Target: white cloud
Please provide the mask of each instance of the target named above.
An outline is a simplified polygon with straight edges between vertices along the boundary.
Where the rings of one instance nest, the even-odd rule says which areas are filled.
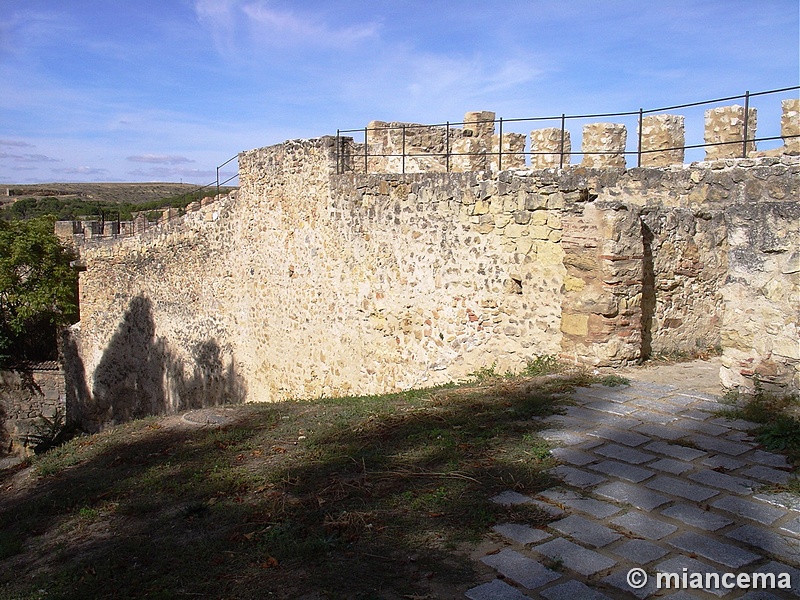
[[[253,2],[242,7],[242,11],[268,43],[281,46],[297,46],[331,48],[346,48],[378,36],[379,28],[378,23],[367,23],[341,28],[329,25],[316,16],[272,9],[266,2]]]
[[[24,141],[20,140],[12,140],[0,139],[0,146],[21,147],[28,147],[30,148],[35,147],[34,145]]]
[[[31,163],[54,162],[60,162],[60,160],[40,154],[26,154],[20,155],[0,152],[0,159],[9,159],[19,163]]]
[[[173,155],[144,154],[144,155],[127,156],[127,161],[136,162],[160,164],[177,164],[194,163],[196,161],[183,156]]]
[[[155,178],[163,180],[173,180],[178,177],[188,179],[210,181],[216,179],[216,171],[208,170],[192,169],[176,167],[154,167],[149,169],[138,169],[133,171],[129,171],[128,174],[137,177]]]
[[[254,47],[289,47],[307,49],[345,49],[355,47],[361,43],[378,37],[380,24],[376,22],[359,23],[342,27],[329,23],[320,12],[313,13],[306,11],[276,9],[271,3],[263,0],[196,0],[194,7],[198,21],[210,31],[217,50],[227,55],[248,56]]]
[[[108,170],[104,168],[98,168],[86,166],[82,166],[78,167],[73,167],[58,169],[51,169],[51,172],[55,173],[71,175],[94,176],[102,175],[108,172]]]

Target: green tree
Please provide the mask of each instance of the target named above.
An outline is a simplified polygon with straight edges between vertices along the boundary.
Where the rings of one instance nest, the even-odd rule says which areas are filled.
[[[54,233],[54,217],[43,217],[24,221],[0,222],[0,363],[23,359],[34,360],[52,359],[57,355],[56,346],[58,328],[73,321],[77,314],[77,272],[69,265],[76,256],[63,245]]]

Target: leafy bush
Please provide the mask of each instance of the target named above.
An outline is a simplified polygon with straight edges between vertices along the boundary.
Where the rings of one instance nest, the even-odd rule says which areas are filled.
[[[51,216],[26,221],[0,222],[0,365],[13,359],[49,360],[55,357],[57,328],[73,321],[77,313],[77,274],[70,264],[75,257],[54,234],[54,220]]]

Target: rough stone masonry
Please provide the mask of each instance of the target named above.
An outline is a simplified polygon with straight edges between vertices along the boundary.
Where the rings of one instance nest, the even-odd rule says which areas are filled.
[[[730,387],[800,389],[800,344],[798,336],[799,216],[800,158],[796,147],[797,100],[784,102],[784,149],[776,156],[724,157],[720,148],[742,148],[741,107],[730,107],[707,114],[707,137],[714,144],[714,160],[683,165],[683,118],[669,114],[643,122],[643,168],[624,168],[624,127],[606,123],[587,127],[581,152],[604,152],[571,166],[571,141],[549,130],[530,134],[533,165],[526,167],[521,136],[504,138],[501,157],[493,113],[468,113],[463,129],[445,131],[402,124],[407,138],[398,140],[396,124],[372,122],[367,140],[369,160],[364,161],[363,145],[335,137],[292,141],[240,154],[240,190],[132,237],[81,242],[78,249],[86,269],[80,276],[81,320],[64,344],[68,404],[74,419],[91,429],[146,414],[225,402],[264,401],[338,394],[367,394],[442,383],[494,364],[499,371],[518,369],[534,356],[551,355],[587,365],[621,365],[660,353],[722,348],[722,382]],[[390,156],[403,144],[406,157]],[[748,130],[754,136],[755,114]]]

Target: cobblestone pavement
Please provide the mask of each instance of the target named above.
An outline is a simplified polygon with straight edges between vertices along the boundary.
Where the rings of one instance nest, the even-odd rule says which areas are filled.
[[[718,417],[718,397],[706,392],[688,391],[677,380],[674,386],[634,380],[630,386],[580,388],[573,395],[575,403],[562,415],[548,418],[544,436],[558,446],[552,452],[561,464],[552,471],[563,483],[534,497],[508,491],[492,499],[501,504],[534,503],[555,517],[547,527],[537,528],[519,524],[500,524],[493,529],[494,548],[479,559],[496,573],[495,579],[466,591],[470,600],[486,600],[642,598],[653,597],[681,600],[693,598],[797,598],[800,594],[800,506],[798,497],[775,491],[775,484],[786,484],[793,472],[783,456],[762,450],[752,438],[753,423]],[[776,574],[776,583],[784,581],[777,574],[789,573],[792,587],[788,590],[725,589],[736,580],[720,578],[720,588],[701,590],[695,573]],[[655,576],[656,572],[686,575],[689,589],[657,590]],[[649,575],[647,585],[635,590],[626,581],[630,569],[641,568]]]

